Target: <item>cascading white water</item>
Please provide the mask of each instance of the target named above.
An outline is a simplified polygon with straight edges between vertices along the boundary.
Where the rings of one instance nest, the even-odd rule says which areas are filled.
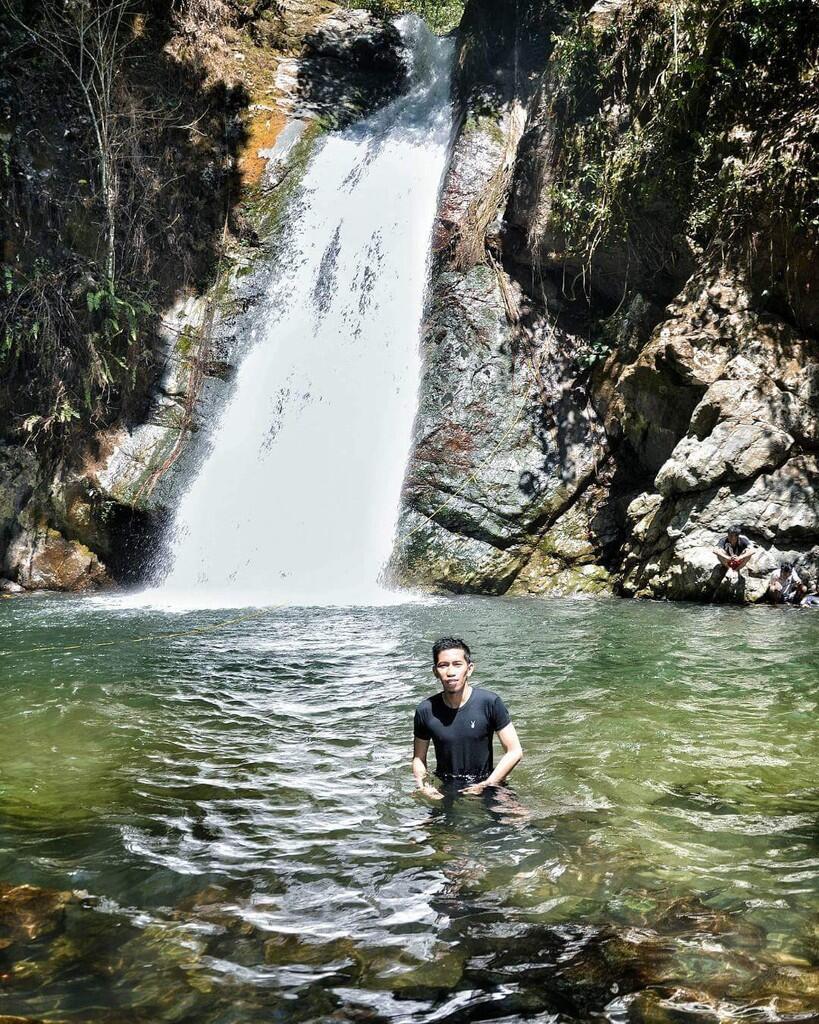
[[[422,311],[431,229],[452,126],[449,83],[453,43],[433,36],[420,20],[407,18],[401,26],[412,60],[408,93],[347,131],[330,135],[310,163],[284,258],[273,282],[268,319],[240,367],[233,396],[216,431],[212,448],[177,512],[171,570],[152,599],[181,606],[265,604],[382,603],[388,598],[377,581],[391,548],[415,408],[419,372],[418,331]]]

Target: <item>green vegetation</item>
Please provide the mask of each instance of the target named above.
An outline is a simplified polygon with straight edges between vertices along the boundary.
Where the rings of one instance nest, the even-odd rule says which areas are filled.
[[[609,246],[641,266],[644,273],[668,272],[681,247],[689,247],[700,260],[729,254],[749,264],[753,260],[760,225],[780,234],[773,247],[787,247],[798,234],[806,250],[815,244],[819,225],[819,159],[811,140],[819,129],[815,94],[818,81],[819,6],[810,0],[638,0],[622,9],[611,23],[597,28],[583,14],[556,40],[548,95],[558,148],[556,173],[550,177],[539,223],[532,225],[533,242],[545,233],[563,238],[566,255],[589,272],[598,249]]]
[[[149,365],[148,356],[139,343],[139,328],[154,315],[148,303],[138,295],[116,290],[112,282],[86,277],[72,286],[64,273],[38,258],[27,272],[4,266],[4,310],[0,330],[0,380],[17,383],[17,391],[8,401],[19,413],[18,431],[33,439],[66,433],[80,419],[95,426],[104,421],[109,405],[121,406],[136,390]]]
[[[47,456],[68,456],[93,430],[141,415],[155,373],[154,356],[159,313],[181,290],[208,286],[217,268],[228,212],[238,193],[230,160],[243,142],[236,113],[248,100],[241,90],[207,82],[206,69],[169,53],[168,42],[179,29],[175,13],[135,0],[71,0],[59,5],[33,5],[22,0],[1,0],[0,50],[5,68],[0,93],[6,125],[0,126],[0,230],[4,238],[0,314],[0,437],[30,443]]]
[[[461,132],[465,135],[474,133],[487,135],[500,146],[504,146],[507,141],[499,121],[499,115],[494,111],[486,113],[469,110]]]
[[[448,33],[458,26],[464,9],[464,0],[344,0],[347,7],[369,10],[382,17],[392,17],[407,13],[415,14],[423,18],[434,32],[441,34]]]

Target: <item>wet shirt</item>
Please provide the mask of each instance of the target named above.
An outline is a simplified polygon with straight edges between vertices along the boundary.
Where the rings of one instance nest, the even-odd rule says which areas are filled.
[[[750,547],[751,543],[750,539],[744,535],[739,535],[737,541],[737,545],[732,545],[728,540],[727,536],[722,538],[718,543],[718,547],[731,557],[735,557],[743,554]]]
[[[771,577],[771,584],[779,583],[781,587],[781,600],[786,602],[791,600],[796,595],[798,588],[803,582],[794,568],[790,572],[783,577],[781,570],[775,571]]]
[[[415,712],[414,737],[433,742],[436,759],[436,775],[443,780],[481,781],[489,776],[493,769],[492,745],[494,733],[503,729],[510,723],[511,717],[501,698],[496,693],[474,686],[468,701],[458,709],[448,707],[440,692],[420,703]]]

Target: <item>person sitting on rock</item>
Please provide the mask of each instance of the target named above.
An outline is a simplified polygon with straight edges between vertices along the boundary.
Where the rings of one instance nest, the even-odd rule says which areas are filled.
[[[771,576],[767,596],[774,603],[799,603],[807,591],[807,587],[790,562],[784,561],[780,566]]]
[[[720,540],[714,550],[717,559],[726,568],[728,578],[734,580],[738,577],[741,569],[748,563],[754,552],[752,543],[748,537],[742,534],[740,526],[736,525],[728,527],[726,536]]]

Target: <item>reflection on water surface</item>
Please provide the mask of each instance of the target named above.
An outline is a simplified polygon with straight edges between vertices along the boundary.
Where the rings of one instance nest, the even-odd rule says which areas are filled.
[[[368,609],[281,609],[201,635],[56,653],[26,654],[34,646],[130,638],[210,625],[222,617],[211,611],[172,616],[57,599],[0,602],[1,649],[19,653],[2,659],[4,701],[0,745],[0,1013],[57,1021],[170,1021],[197,1024],[268,1021],[620,1021],[809,1020],[819,1015],[819,793],[816,748],[818,614],[787,609],[704,608],[618,602],[463,600]],[[525,758],[513,777],[514,800],[497,806],[474,797],[434,806],[413,800],[409,763],[413,707],[433,688],[428,645],[442,633],[465,634],[477,653],[477,682],[504,695],[524,744]]]

